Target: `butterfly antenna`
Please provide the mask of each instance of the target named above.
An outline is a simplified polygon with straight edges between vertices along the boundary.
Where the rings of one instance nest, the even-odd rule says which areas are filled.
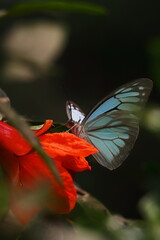
[[[66,125],[69,129],[65,131],[68,132],[69,132],[73,130],[76,125],[76,123],[73,124],[75,125],[70,126],[68,125],[70,124]],[[67,123],[66,122],[66,124],[67,124]]]

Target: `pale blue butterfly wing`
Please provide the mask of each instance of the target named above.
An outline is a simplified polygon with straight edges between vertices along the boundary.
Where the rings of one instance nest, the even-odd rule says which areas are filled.
[[[80,132],[80,137],[82,137],[95,146],[99,151],[99,152],[93,155],[97,161],[97,162],[111,170],[116,168],[121,165],[128,155],[134,144],[136,140],[139,130],[137,118],[133,115],[128,114],[124,113],[119,114],[119,111],[110,112],[107,117],[102,116],[97,120],[101,122],[101,127],[98,122],[98,125],[96,120],[95,124],[90,122],[85,124],[83,128],[82,132]],[[91,124],[93,126],[90,128]]]
[[[73,121],[75,125],[74,124],[73,132],[80,137],[85,139],[96,147],[100,151],[93,155],[98,162],[102,165],[106,167],[111,170],[116,168],[121,165],[128,155],[134,144],[136,140],[138,134],[139,128],[139,116],[143,107],[147,100],[149,95],[152,88],[152,81],[149,79],[139,79],[124,85],[119,88],[106,97],[95,106],[87,116],[78,122],[74,121],[75,116],[71,109],[68,115],[69,119]],[[75,106],[77,110],[76,114],[80,116],[83,113],[74,102],[68,102],[68,109],[71,104],[73,110],[74,106]]]

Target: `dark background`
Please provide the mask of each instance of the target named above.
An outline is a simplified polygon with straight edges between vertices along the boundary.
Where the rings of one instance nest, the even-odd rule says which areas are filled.
[[[159,104],[159,93],[158,86],[160,79],[158,69],[160,68],[159,59],[160,51],[157,46],[160,46],[159,38],[160,34],[159,23],[160,25],[159,2],[155,0],[153,1],[118,0],[118,1],[109,0],[107,1],[93,1],[107,7],[110,12],[108,16],[100,16],[83,13],[71,13],[61,12],[53,14],[40,12],[36,14],[2,19],[0,23],[1,47],[1,55],[0,59],[1,63],[0,84],[10,98],[13,106],[20,114],[26,117],[37,120],[52,119],[57,122],[65,123],[67,119],[65,111],[65,101],[72,98],[86,113],[102,98],[112,90],[120,85],[136,78],[147,77],[153,79],[154,83],[154,87],[149,102]],[[117,213],[129,218],[135,218],[139,217],[139,212],[137,206],[139,199],[149,190],[149,183],[155,174],[155,169],[159,169],[159,143],[157,139],[142,126],[140,132],[139,137],[130,155],[120,168],[111,172],[97,164],[90,158],[91,164],[93,167],[91,172],[79,173],[76,179],[80,186],[92,194],[104,203],[112,212]],[[8,78],[4,73],[4,67],[9,58],[3,46],[6,39],[6,35],[12,28],[18,24],[41,22],[42,20],[46,22],[53,22],[62,24],[67,30],[67,39],[65,43],[65,48],[55,61],[51,63],[46,72],[41,71],[33,81],[16,81],[13,77]],[[1,1],[1,9],[7,8],[14,4],[12,1]]]

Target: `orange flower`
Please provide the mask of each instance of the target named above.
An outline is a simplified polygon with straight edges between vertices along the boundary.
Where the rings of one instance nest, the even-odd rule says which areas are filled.
[[[37,202],[30,204],[23,200],[27,197],[29,193],[34,193],[41,186],[45,186],[49,187],[50,196],[45,203],[48,208],[57,213],[63,214],[67,214],[74,208],[76,201],[76,191],[71,173],[75,173],[77,172],[91,169],[88,163],[85,159],[85,157],[98,151],[91,145],[84,140],[79,138],[72,134],[66,132],[60,133],[44,133],[52,126],[52,120],[47,120],[41,129],[34,131],[38,137],[42,147],[48,155],[52,158],[55,163],[63,182],[63,186],[59,184],[40,156],[34,151],[30,145],[21,135],[16,129],[4,122],[0,122],[0,163],[6,173],[6,175],[10,188],[10,206],[13,213],[22,224],[25,224],[34,217],[41,208],[41,204]]]

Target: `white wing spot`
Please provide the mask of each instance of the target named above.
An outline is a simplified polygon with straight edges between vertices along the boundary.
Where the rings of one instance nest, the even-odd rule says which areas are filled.
[[[139,90],[144,90],[144,87],[143,86],[139,86]]]
[[[137,82],[132,85],[132,86],[136,86],[140,83],[138,82]]]

